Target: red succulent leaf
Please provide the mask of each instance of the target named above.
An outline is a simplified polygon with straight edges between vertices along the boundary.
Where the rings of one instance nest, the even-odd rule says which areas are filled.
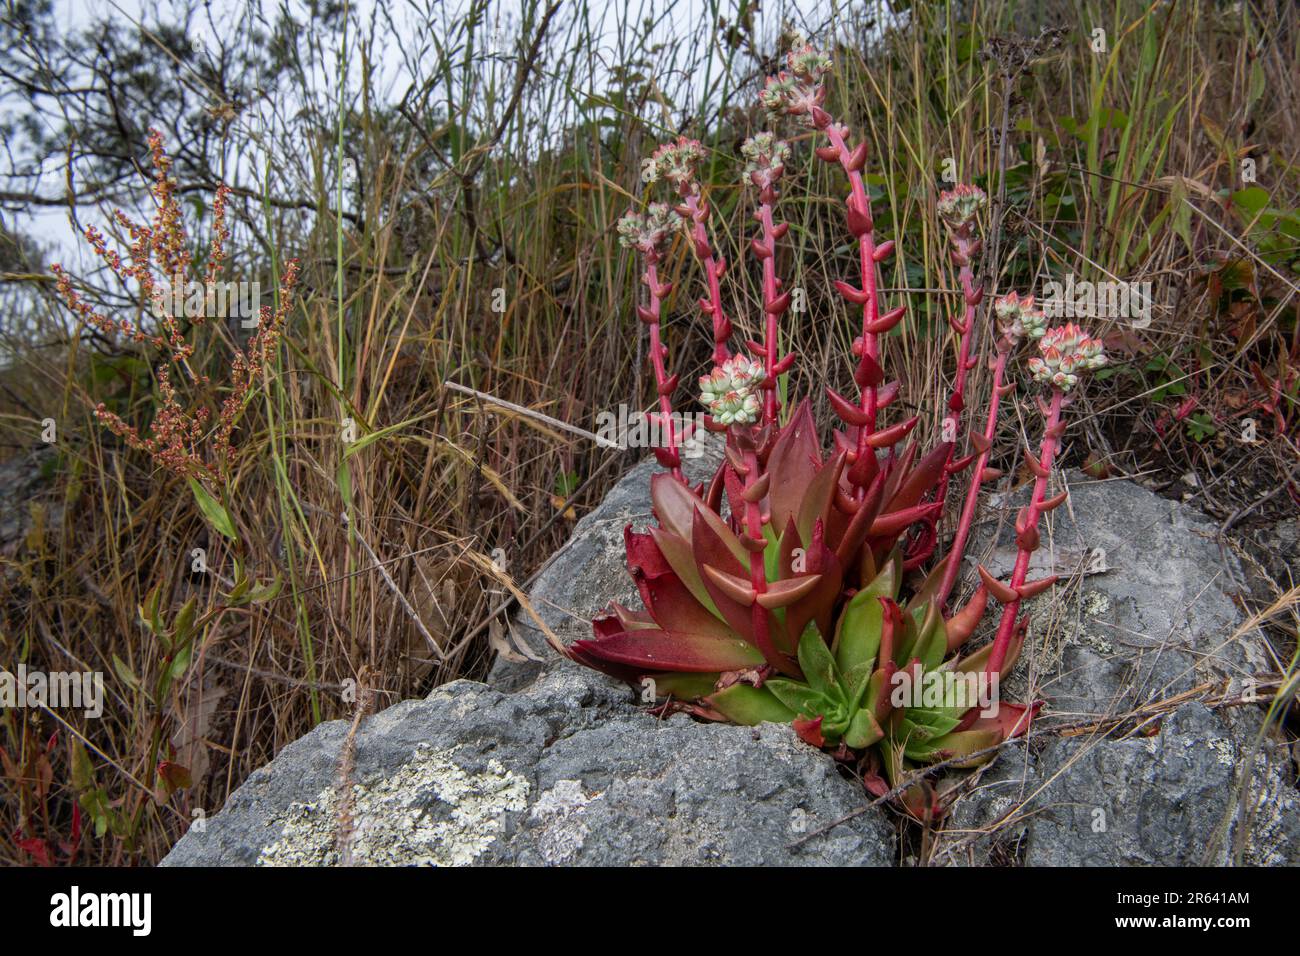
[[[946,620],[947,650],[949,654],[961,647],[970,637],[986,610],[988,595],[987,587],[981,584],[966,605],[966,606]]]
[[[1025,735],[1042,706],[1042,702],[1038,701],[1028,705],[1006,702],[999,702],[997,715],[988,717],[979,716],[968,726],[971,731],[996,730],[999,734],[999,740],[1004,740]],[[974,712],[978,715],[979,709],[974,707]]]
[[[651,528],[650,533],[656,545],[666,561],[682,582],[701,603],[712,610],[712,600],[702,581],[690,541],[663,529]]]
[[[814,525],[819,520],[825,525],[830,516],[830,511],[845,459],[844,452],[839,452],[824,464],[806,487],[797,515],[797,525],[801,540],[811,542]]]
[[[953,442],[942,442],[918,462],[915,468],[911,470],[890,499],[886,510],[892,512],[916,505],[932,489],[938,484],[953,447]]]
[[[763,655],[752,644],[735,637],[720,639],[705,635],[646,628],[624,632],[599,639],[578,641],[573,646],[573,651],[610,663],[628,665],[645,670],[661,670],[703,673],[759,666],[764,663]]]
[[[712,637],[723,638],[735,636],[731,629],[723,620],[701,604],[677,576],[671,572],[653,579],[639,578],[637,582],[647,609],[657,625],[665,630],[704,634]]]
[[[794,730],[801,739],[815,747],[820,748],[825,746],[825,740],[821,732],[822,716],[811,719],[803,718],[796,718],[792,723]]]
[[[895,660],[895,654],[898,649],[898,643],[903,637],[903,617],[900,607],[891,597],[878,597],[883,609],[881,637],[878,655],[878,660],[882,662],[889,662]]]
[[[745,570],[724,545],[711,526],[701,515],[697,519],[691,543],[694,561],[697,568],[710,567],[714,570],[748,582]],[[751,641],[754,635],[752,614],[748,606],[738,603],[712,577],[700,571],[700,579],[703,587],[723,618],[738,635]]]
[[[814,477],[822,466],[820,451],[809,403],[807,399],[801,401],[775,441],[767,462],[767,472],[772,476],[768,496],[772,527],[783,530],[790,518],[797,517],[800,505]]]

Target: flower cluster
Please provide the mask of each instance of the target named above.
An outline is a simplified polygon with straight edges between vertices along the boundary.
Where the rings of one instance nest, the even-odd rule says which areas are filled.
[[[799,116],[805,125],[812,126],[813,109],[821,107],[827,97],[823,79],[833,66],[830,56],[795,33],[786,60],[788,69],[768,78],[765,88],[760,92],[760,102],[773,122],[786,115]]]
[[[1030,358],[1028,365],[1036,381],[1049,383],[1067,392],[1076,385],[1081,372],[1102,368],[1107,362],[1101,339],[1090,338],[1086,330],[1072,323],[1063,326],[1050,329],[1043,334],[1038,345],[1041,357]]]
[[[764,131],[749,138],[741,145],[741,151],[746,161],[744,168],[744,176],[761,189],[772,185],[780,178],[791,155],[790,146],[785,142],[776,138],[773,133]]]
[[[704,159],[704,147],[697,141],[683,136],[672,142],[661,145],[642,165],[642,178],[645,183],[651,184],[665,178],[678,190],[695,179],[698,164]]]
[[[659,255],[663,250],[664,244],[672,233],[682,229],[683,219],[665,203],[651,203],[646,214],[641,214],[631,210],[617,222],[617,227],[622,245],[648,255]]]
[[[974,228],[976,215],[988,206],[987,194],[977,186],[959,183],[953,190],[941,192],[937,207],[937,212],[949,228],[955,232],[968,232]]]
[[[1035,308],[1035,301],[1032,295],[1021,297],[1016,291],[997,298],[994,302],[994,311],[1002,338],[1009,349],[1013,349],[1023,336],[1035,340],[1040,339],[1046,331],[1046,318],[1042,310]]]
[[[700,377],[698,381],[701,392],[701,402],[705,405],[716,422],[723,425],[748,425],[757,421],[761,410],[760,398],[757,389],[766,377],[762,364],[738,354],[717,367],[709,375]]]

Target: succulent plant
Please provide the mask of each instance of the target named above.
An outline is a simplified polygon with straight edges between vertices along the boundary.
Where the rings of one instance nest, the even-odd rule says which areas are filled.
[[[792,301],[776,271],[775,249],[788,228],[774,219],[780,181],[790,170],[791,147],[770,131],[755,135],[742,148],[761,232],[748,246],[762,269],[762,335],[732,356],[718,282],[726,264],[713,256],[705,227],[709,211],[694,175],[700,144],[682,138],[653,154],[646,180],[668,180],[680,200],[675,213],[656,204],[619,227],[626,244],[644,257],[649,303],[637,311],[649,329],[661,417],[669,419],[678,378],[667,375],[659,332],[661,304],[671,288],[659,281],[656,266],[675,235],[689,236],[709,290],[698,304],[713,320],[715,369],[698,380],[706,427],[725,436],[725,458],[707,483],[687,485],[672,436],[656,454],[668,470],[650,480],[656,525],[645,531],[624,530],[627,560],[644,609],[615,605],[593,622],[593,637],[560,649],[574,660],[653,692],[660,706],[736,723],[789,722],[806,742],[857,762],[870,791],[898,794],[907,810],[925,819],[943,812],[944,800],[914,769],[933,763],[987,759],[999,743],[1026,730],[1038,707],[997,700],[997,681],[1017,659],[1026,633],[1020,602],[1050,587],[1055,578],[1027,581],[1028,557],[1038,545],[1038,517],[1065,498],[1046,498],[1047,480],[1064,425],[1060,415],[1079,371],[1105,362],[1098,342],[1073,326],[1048,331],[1030,296],[997,299],[991,397],[984,431],[969,433],[965,455],[949,440],[925,450],[908,440],[918,417],[881,424],[899,394],[899,383],[884,381],[881,338],[906,314],[903,305],[882,312],[877,266],[893,252],[893,242],[877,242],[863,175],[867,144],[849,145],[849,131],[825,110],[829,56],[800,38],[760,97],[772,118],[793,119],[827,137],[817,157],[839,164],[849,179],[846,224],[858,246],[859,284],[835,283],[848,305],[861,309],[861,331],[852,346],[856,399],[824,389],[840,425],[824,451],[807,398],[783,416],[776,382],[798,356],[777,354],[778,323]],[[1018,559],[1009,584],[979,567],[981,582],[963,608],[947,610],[983,484],[1000,476],[987,465],[1013,354],[1024,336],[1040,339],[1034,375],[1052,386],[1041,448],[1028,458],[1036,481],[1031,503],[1017,518]],[[973,260],[980,250],[977,217],[988,201],[978,187],[960,186],[941,197],[937,209],[949,228],[963,293],[963,318],[951,320],[958,348],[958,372],[947,410],[959,417],[984,293],[975,283]],[[948,479],[973,467],[957,531],[943,560],[931,561]],[[970,653],[965,650],[991,597],[1004,607],[995,640]]]

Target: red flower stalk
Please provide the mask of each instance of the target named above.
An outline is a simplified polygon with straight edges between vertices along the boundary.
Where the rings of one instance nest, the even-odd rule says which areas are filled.
[[[788,71],[770,78],[760,98],[771,115],[790,115],[825,134],[831,145],[816,149],[817,156],[827,162],[838,161],[849,177],[850,191],[845,210],[848,227],[859,242],[859,288],[838,280],[834,285],[847,301],[862,308],[861,335],[853,342],[853,354],[858,362],[853,376],[860,391],[856,406],[827,388],[828,395],[838,416],[855,430],[851,465],[874,455],[873,448],[892,448],[911,428],[877,430],[880,409],[897,393],[888,386],[882,389],[879,337],[894,327],[906,312],[902,306],[880,315],[876,266],[894,251],[892,240],[876,245],[869,198],[862,175],[868,152],[865,140],[850,150],[847,127],[836,123],[824,108],[827,92],[824,80],[832,65],[828,56],[801,39],[787,56]],[[849,470],[856,500],[864,499],[870,468],[865,466]]]
[[[1004,607],[986,667],[988,674],[1000,673],[1014,638],[1021,631],[1017,621],[1021,600],[1043,591],[1057,580],[1055,574],[1026,584],[1030,559],[1040,543],[1038,524],[1041,514],[1057,508],[1067,500],[1068,492],[1064,491],[1050,499],[1046,497],[1049,475],[1066,426],[1061,417],[1062,410],[1069,402],[1068,393],[1076,384],[1081,373],[1104,366],[1106,359],[1100,341],[1089,337],[1085,331],[1070,324],[1043,332],[1038,343],[1041,356],[1030,360],[1030,367],[1036,379],[1053,385],[1050,403],[1038,402],[1046,421],[1038,455],[1027,454],[1026,462],[1036,478],[1029,505],[1019,512],[1015,524],[1018,553],[1009,585],[998,582],[982,565],[978,570],[986,587]]]
[[[662,145],[644,162],[642,179],[649,184],[664,178],[671,183],[682,201],[676,208],[678,214],[691,222],[690,232],[694,254],[700,263],[704,274],[709,297],[696,300],[700,310],[711,319],[714,346],[713,359],[715,365],[720,365],[730,357],[728,343],[733,327],[725,314],[719,282],[726,269],[725,259],[714,256],[706,224],[711,216],[711,207],[701,198],[701,189],[696,176],[698,165],[704,155],[701,143],[681,136],[675,142]]]
[[[776,187],[790,155],[790,148],[768,131],[749,138],[741,147],[746,160],[745,176],[759,191],[759,206],[754,215],[761,225],[763,237],[751,241],[750,250],[762,263],[762,290],[765,322],[762,342],[750,342],[750,351],[762,357],[766,377],[761,386],[763,393],[763,422],[771,424],[776,422],[779,410],[777,394],[777,376],[788,370],[795,357],[790,355],[778,361],[778,319],[790,306],[791,294],[779,292],[783,280],[776,276],[775,263],[776,242],[788,233],[788,224],[774,225],[773,207],[778,196]]]
[[[660,328],[662,299],[671,292],[671,284],[659,283],[657,265],[670,235],[682,227],[682,218],[664,204],[652,203],[645,216],[630,210],[618,223],[621,244],[640,252],[646,260],[646,268],[641,280],[648,290],[649,305],[637,307],[638,316],[649,328],[651,362],[655,378],[660,413],[655,417],[663,431],[664,445],[653,450],[660,464],[669,469],[677,480],[685,482],[681,467],[681,458],[671,399],[679,380],[677,375],[668,376],[665,364],[667,349],[661,343]]]
[[[950,312],[949,323],[960,339],[953,389],[948,402],[949,413],[947,429],[954,436],[961,430],[961,419],[965,406],[965,391],[968,372],[978,363],[970,354],[979,307],[983,298],[983,288],[974,286],[974,273],[972,262],[979,256],[981,241],[975,234],[978,212],[987,206],[987,196],[977,187],[959,183],[952,191],[942,193],[937,206],[939,214],[951,231],[952,259],[959,268],[959,277],[964,307],[964,316],[960,321]],[[950,477],[957,469],[950,467],[945,469],[936,493],[936,500],[944,501]],[[978,479],[971,484],[978,485]]]
[[[996,357],[991,363],[993,375],[986,425],[983,434],[977,437],[972,433],[971,442],[977,449],[971,478],[957,528],[946,559],[942,581],[936,595],[941,607],[945,607],[957,580],[969,535],[978,506],[979,491],[983,483],[997,479],[1002,472],[987,467],[996,430],[1001,398],[1015,389],[1015,382],[1003,382],[1008,361],[1025,333],[1035,338],[1041,336],[1045,326],[1044,313],[1034,308],[1033,296],[1022,299],[1014,292],[995,301],[994,310],[998,320],[1000,334],[996,344]],[[963,458],[944,471],[954,473],[962,470],[971,463]]]

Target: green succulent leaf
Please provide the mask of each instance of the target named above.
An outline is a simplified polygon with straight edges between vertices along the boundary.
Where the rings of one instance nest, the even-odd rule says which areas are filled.
[[[809,717],[821,716],[832,710],[833,704],[826,696],[801,682],[785,678],[770,678],[764,684],[764,688],[768,690],[782,703],[797,714]]]
[[[834,658],[814,624],[805,628],[798,647],[798,658],[800,666],[810,686],[815,690],[823,694],[839,689]]]
[[[871,746],[880,741],[884,737],[884,732],[872,713],[867,710],[858,710],[850,720],[848,727],[843,736],[844,743],[851,748],[859,749]]]
[[[648,674],[643,680],[643,688],[647,690],[651,689],[646,680],[653,681],[653,691],[656,697],[661,698],[671,697],[678,700],[693,701],[713,693],[720,673],[694,673],[674,672],[667,673]]]
[[[752,726],[764,722],[787,723],[795,719],[797,713],[780,700],[769,688],[770,682],[762,688],[756,688],[749,684],[737,683],[713,694],[704,700],[708,705],[739,725]]]
[[[880,646],[883,612],[879,597],[896,597],[899,583],[899,570],[896,562],[890,560],[873,580],[849,601],[841,615],[840,628],[836,641],[835,657],[841,672],[847,674],[861,664],[874,665]]]

